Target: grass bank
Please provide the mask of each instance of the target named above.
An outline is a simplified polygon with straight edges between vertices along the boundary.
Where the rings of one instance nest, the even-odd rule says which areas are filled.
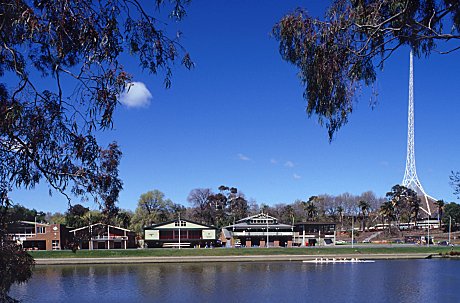
[[[202,249],[142,249],[120,250],[81,250],[74,253],[71,251],[33,251],[28,253],[36,259],[49,258],[119,258],[150,257],[211,256],[232,256],[293,255],[316,255],[377,254],[404,254],[421,253],[432,254],[447,253],[452,251],[450,247],[424,247],[413,246],[409,247],[357,247],[353,248],[347,247],[299,248],[228,248]],[[460,254],[460,247],[454,247],[453,251],[459,252]]]

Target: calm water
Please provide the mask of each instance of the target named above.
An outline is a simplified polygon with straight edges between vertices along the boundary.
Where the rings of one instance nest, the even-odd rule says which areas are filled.
[[[374,263],[350,264],[304,264],[299,262],[261,263],[242,263],[174,264],[70,266],[36,267],[34,276],[28,283],[14,287],[11,294],[25,302],[171,302],[370,302],[460,302],[460,261],[452,260],[399,260],[397,261],[378,261]]]

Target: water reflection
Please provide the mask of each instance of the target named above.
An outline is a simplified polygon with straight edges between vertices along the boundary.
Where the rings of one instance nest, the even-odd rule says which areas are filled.
[[[460,280],[457,273],[460,269],[460,261],[446,260],[406,260],[402,261],[381,261],[365,264],[327,264],[319,265],[296,262],[264,263],[214,263],[192,264],[165,264],[70,266],[37,267],[34,275],[29,283],[13,287],[12,295],[26,302],[167,302],[342,302],[423,302],[427,301],[446,302],[460,302],[460,297],[457,291]]]

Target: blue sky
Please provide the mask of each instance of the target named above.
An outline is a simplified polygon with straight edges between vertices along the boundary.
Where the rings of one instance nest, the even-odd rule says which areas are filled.
[[[140,195],[148,190],[159,189],[175,202],[187,205],[186,198],[191,189],[202,187],[209,187],[215,189],[222,184],[236,187],[258,203],[288,203],[322,193],[337,194],[348,192],[356,194],[371,190],[381,197],[394,185],[402,181],[406,159],[409,53],[407,48],[401,49],[388,60],[383,72],[379,72],[377,81],[378,103],[374,110],[370,109],[368,89],[363,90],[348,124],[339,131],[334,141],[329,144],[326,129],[319,126],[315,117],[308,119],[305,113],[306,102],[302,97],[303,90],[293,66],[281,60],[277,43],[270,35],[272,26],[286,13],[302,5],[314,15],[323,16],[326,1],[192,1],[185,20],[172,26],[180,28],[183,33],[182,43],[191,54],[197,66],[190,72],[178,65],[174,70],[172,88],[168,90],[163,89],[161,76],[153,76],[139,69],[132,58],[126,57],[125,65],[136,81],[144,83],[152,96],[144,106],[137,108],[120,105],[115,115],[115,130],[101,134],[102,142],[118,141],[124,153],[120,170],[125,185],[119,201],[119,207],[134,210]],[[427,193],[438,199],[458,202],[448,181],[451,170],[460,170],[459,155],[458,116],[460,109],[460,51],[449,55],[438,55],[414,60],[415,132],[416,159],[418,176]],[[57,193],[49,198],[47,185],[42,185],[31,191],[16,191],[12,193],[13,200],[26,206],[46,211],[65,211],[67,204],[65,199]],[[92,203],[86,203],[91,208],[97,207]]]

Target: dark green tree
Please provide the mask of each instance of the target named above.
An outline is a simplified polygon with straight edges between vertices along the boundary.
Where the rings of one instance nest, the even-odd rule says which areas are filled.
[[[341,226],[341,231],[343,228],[343,222],[344,210],[342,206],[338,206],[337,209],[337,211],[338,213]]]
[[[219,227],[223,227],[232,220],[228,215],[227,209],[228,205],[228,199],[224,192],[229,189],[223,189],[223,185],[219,188],[220,192],[213,195],[209,198],[212,211],[211,214],[211,219],[212,225]]]
[[[114,224],[119,211],[119,209],[116,205],[119,195],[119,194],[123,187],[123,183],[119,177],[119,172],[118,168],[120,163],[122,154],[117,144],[115,143],[110,143],[108,149],[101,151],[101,165],[95,175],[91,178],[92,182],[87,187],[96,198],[96,202],[99,202],[103,217],[103,223],[110,224]]]
[[[1,274],[0,281],[0,302],[18,302],[7,295],[11,287],[15,283],[22,283],[26,281],[31,277],[34,264],[33,258],[17,244],[0,238],[3,243],[0,243],[0,270]]]
[[[411,195],[409,198],[410,216],[411,219],[414,223],[415,228],[417,228],[417,222],[419,215],[421,199],[416,195]]]
[[[234,218],[235,220],[239,220],[248,216],[249,212],[249,206],[247,201],[244,196],[245,195],[240,195],[233,197],[230,201],[230,206],[229,204],[230,210],[230,216]]]
[[[454,0],[335,0],[326,13],[323,21],[310,16],[306,10],[299,9],[283,17],[273,28],[273,34],[279,42],[279,50],[283,59],[293,64],[298,68],[301,81],[305,87],[304,96],[308,104],[306,109],[308,116],[316,115],[321,125],[326,125],[331,141],[335,132],[346,123],[353,110],[354,102],[361,86],[371,86],[376,80],[376,69],[383,69],[384,62],[400,47],[409,46],[417,56],[430,55],[433,51],[447,53],[460,49],[460,46],[444,43],[439,47],[440,42],[460,39],[460,1]]]
[[[445,226],[449,226],[450,220],[451,218],[452,227],[452,231],[457,231],[460,223],[460,205],[454,202],[452,202],[445,205],[443,220],[443,222]]]
[[[286,224],[293,224],[295,221],[296,220],[295,211],[293,207],[293,206],[288,204],[283,206],[281,212],[280,221]]]
[[[402,220],[407,221],[409,224],[413,218],[414,211],[415,211],[414,207],[416,207],[416,214],[418,217],[418,211],[420,203],[420,200],[417,196],[416,192],[411,189],[405,187],[401,185],[396,185],[392,187],[391,191],[386,194],[388,201],[393,204],[395,218],[398,226]]]
[[[317,204],[320,199],[318,196],[310,196],[307,202],[303,201],[301,202],[303,206],[306,216],[306,220],[309,221],[315,221],[318,217],[318,215],[319,213]]]
[[[120,54],[124,53],[137,58],[142,68],[153,74],[163,74],[165,87],[171,86],[172,65],[179,60],[186,68],[191,68],[193,63],[178,41],[179,34],[167,36],[164,12],[169,12],[173,21],[181,20],[185,15],[185,4],[189,1],[177,0],[155,0],[148,3],[135,0],[40,0],[0,0],[1,35],[0,58],[0,169],[0,206],[8,208],[13,204],[7,194],[15,189],[31,189],[42,181],[71,200],[71,196],[89,195],[97,197],[107,218],[112,218],[116,213],[115,203],[121,186],[116,167],[121,154],[114,143],[107,148],[99,146],[96,137],[100,131],[110,129],[113,125],[113,114],[118,104],[118,96],[129,87],[132,78],[124,69]],[[5,277],[5,281],[19,282],[24,280]],[[10,286],[0,289],[4,298]],[[4,245],[5,234],[0,234],[0,245]],[[16,271],[21,272],[20,265],[27,262],[17,262]],[[2,251],[13,246],[1,246]]]
[[[247,216],[249,212],[249,205],[243,194],[236,189],[238,188],[221,185],[218,189],[219,189],[219,193],[211,195],[208,198],[211,209],[211,220],[212,224],[218,227],[222,227],[233,223],[234,220],[238,220],[242,218]]]
[[[116,217],[115,220],[115,225],[118,226],[125,228],[129,228],[130,224],[131,224],[131,220],[133,216],[133,212],[128,210],[122,210],[118,212]]]
[[[309,221],[314,221],[317,219],[318,213],[318,209],[314,202],[310,201],[306,203],[305,208],[308,222]]]
[[[8,217],[11,222],[18,221],[30,221],[45,222],[46,220],[45,221],[46,214],[42,211],[38,211],[34,209],[29,209],[19,204],[13,204],[15,205],[11,205],[9,208],[2,206],[0,206],[0,210],[2,208],[8,213]]]
[[[405,187],[401,185],[396,185],[392,187],[391,191],[386,194],[387,199],[393,206],[395,219],[399,227],[401,221],[405,221],[409,223],[413,220],[416,222],[419,213],[420,203],[420,198],[418,198],[417,194],[414,190]]]
[[[65,225],[66,223],[66,219],[65,215],[59,212],[55,212],[57,213],[47,213],[46,220],[48,222],[52,224],[61,224]]]
[[[444,210],[446,203],[445,204],[444,200],[437,200],[435,203],[436,207],[437,205],[438,219],[439,223],[441,223],[442,218],[444,214]]]
[[[263,202],[260,206],[260,210],[262,213],[269,214],[271,209],[270,210],[270,206],[264,203]]]
[[[66,213],[66,222],[67,226],[75,228],[79,228],[87,225],[88,223],[85,219],[85,215],[89,212],[89,208],[83,206],[83,205],[79,204],[75,204],[75,205],[69,207],[69,209]]]
[[[380,206],[380,210],[379,212],[382,218],[384,224],[386,221],[388,224],[388,231],[390,231],[392,221],[395,219],[395,212],[394,205],[392,202],[388,201],[386,202],[385,202]]]
[[[361,200],[358,202],[358,206],[360,210],[362,218],[362,231],[365,231],[366,223],[366,217],[368,216],[369,208],[370,210],[370,205],[367,201]]]

